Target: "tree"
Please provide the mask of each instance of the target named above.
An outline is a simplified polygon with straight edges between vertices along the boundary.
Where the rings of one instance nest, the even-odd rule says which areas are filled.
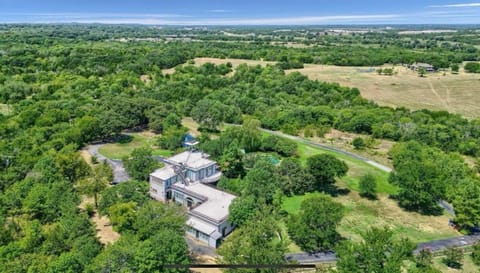
[[[433,256],[432,252],[428,249],[421,249],[417,256],[415,258],[416,263],[417,267],[422,268],[428,268],[432,266],[433,264]]]
[[[375,178],[371,173],[363,175],[360,179],[359,184],[359,191],[360,195],[368,198],[375,199],[376,199],[376,191],[377,183]]]
[[[135,202],[128,202],[124,203],[118,203],[113,205],[108,209],[108,213],[110,217],[111,222],[116,230],[121,232],[133,229],[133,225],[135,221],[137,205]]]
[[[229,207],[229,220],[233,225],[241,226],[251,219],[255,216],[257,212],[258,206],[257,202],[253,196],[242,196],[234,199]]]
[[[387,229],[372,228],[362,235],[364,241],[357,243],[349,240],[343,242],[336,248],[337,262],[337,273],[368,273],[372,272],[381,273],[399,273],[403,272],[402,268],[405,260],[410,259],[416,245],[405,239],[397,240],[393,239],[393,232]]]
[[[332,250],[336,243],[340,239],[340,235],[337,233],[336,229],[344,214],[342,205],[334,201],[331,197],[324,194],[320,194],[306,198],[301,204],[299,212],[295,215],[291,215],[288,220],[287,225],[289,234],[292,240],[304,250],[310,253],[321,251]]]
[[[139,244],[136,249],[134,257],[134,263],[136,266],[136,272],[140,273],[161,272],[176,273],[184,272],[186,273],[191,271],[187,268],[170,268],[168,269],[164,267],[165,264],[172,265],[188,265],[190,262],[188,246],[183,236],[176,231],[171,229],[158,229],[155,234]]]
[[[419,69],[418,67],[418,73],[419,77],[425,77],[427,71],[426,70],[424,67],[420,67]]]
[[[191,112],[192,118],[196,121],[200,123],[201,127],[209,131],[214,131],[218,130],[218,126],[222,123],[224,119],[224,115],[226,111],[226,106],[219,101],[215,100],[203,99],[198,102]]]
[[[218,251],[221,257],[221,263],[227,264],[248,265],[278,265],[286,263],[284,256],[286,249],[286,244],[281,236],[280,230],[275,219],[268,215],[258,215],[244,225],[237,229],[223,242]],[[277,268],[265,269],[229,269],[225,272],[263,272],[268,273],[273,272],[282,272]]]
[[[353,139],[352,144],[353,145],[355,149],[359,150],[364,148],[365,146],[365,142],[362,137],[357,137]]]
[[[478,266],[480,266],[480,242],[478,242],[473,246],[473,250],[471,256],[474,263]]]
[[[132,177],[137,180],[147,181],[150,173],[154,171],[159,165],[157,161],[152,157],[152,153],[150,149],[146,148],[137,148],[132,151],[130,157],[123,159],[125,168],[130,175]]]
[[[183,235],[186,218],[185,212],[182,207],[172,204],[165,204],[154,201],[149,201],[141,207],[136,214],[135,220],[133,226],[140,240],[144,240],[156,234],[160,230],[170,230],[180,235]]]
[[[459,183],[457,185],[453,201],[452,202],[455,212],[455,223],[463,229],[465,229],[467,232],[473,229],[472,228],[480,226],[480,181],[476,179],[471,178],[467,178]]]
[[[333,156],[328,154],[321,154],[312,156],[307,159],[307,169],[312,176],[314,180],[315,189],[320,190],[328,190],[335,182],[335,177],[341,177],[347,174],[348,168],[347,164]]]
[[[243,159],[243,155],[239,148],[237,140],[234,140],[224,152],[219,161],[221,168],[222,172],[226,177],[231,178],[242,177],[244,174]]]
[[[95,208],[98,208],[98,194],[107,188],[108,184],[113,181],[113,173],[110,167],[106,161],[105,161],[100,164],[93,167],[91,171],[91,175],[83,179],[78,182],[78,186],[80,191],[90,196],[94,197]]]
[[[167,149],[173,151],[181,147],[182,146],[182,142],[186,132],[188,131],[186,128],[182,127],[178,128],[174,127],[169,127],[169,128],[165,130],[163,134],[159,139],[159,146],[165,149]]]
[[[55,161],[58,169],[61,175],[66,178],[70,182],[74,182],[88,175],[90,169],[88,165],[78,154],[75,150],[73,146],[66,146],[61,152],[56,155]]]
[[[452,64],[451,66],[451,70],[453,74],[457,74],[459,71],[459,65],[457,64]]]
[[[277,173],[274,166],[268,158],[259,158],[255,164],[253,169],[250,170],[245,177],[245,189],[244,196],[253,196],[258,204],[272,204],[274,197],[276,189],[278,189],[278,180]]]
[[[120,237],[119,241],[113,244],[108,244],[105,249],[97,256],[93,260],[88,266],[85,272],[89,273],[108,272],[114,272],[131,273],[136,272],[135,259],[135,253],[138,243],[132,235],[125,234]]]
[[[278,173],[280,177],[280,186],[284,194],[289,195],[300,195],[314,190],[314,183],[312,178],[308,171],[303,168],[299,160],[295,158],[288,157],[282,160],[278,169]]]
[[[462,267],[463,257],[463,253],[462,249],[456,248],[447,248],[443,253],[445,256],[442,260],[443,263],[449,267],[457,269],[461,269]]]

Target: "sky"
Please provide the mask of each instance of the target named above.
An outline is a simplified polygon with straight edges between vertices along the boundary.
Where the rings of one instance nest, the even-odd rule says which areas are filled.
[[[357,24],[480,24],[480,2],[449,0],[424,1],[420,0],[276,0],[120,0],[0,0],[0,23],[72,23],[140,24],[163,25],[312,25]]]

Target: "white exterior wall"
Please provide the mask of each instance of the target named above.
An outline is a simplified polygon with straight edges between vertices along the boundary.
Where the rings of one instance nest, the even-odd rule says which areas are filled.
[[[150,176],[150,196],[156,200],[163,201],[163,202],[166,201],[166,193],[165,186],[162,180],[152,176]]]

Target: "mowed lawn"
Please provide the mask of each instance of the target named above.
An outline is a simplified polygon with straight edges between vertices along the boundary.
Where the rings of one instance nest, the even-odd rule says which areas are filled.
[[[100,153],[108,158],[113,159],[122,159],[127,156],[129,156],[134,149],[141,148],[148,148],[152,149],[153,155],[167,156],[171,156],[173,154],[171,151],[162,149],[156,146],[156,140],[159,135],[154,134],[150,132],[139,132],[130,134],[131,140],[127,142],[120,141],[120,142],[106,144],[99,149]]]

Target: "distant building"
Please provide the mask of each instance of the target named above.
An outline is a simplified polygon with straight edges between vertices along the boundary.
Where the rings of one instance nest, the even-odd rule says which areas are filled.
[[[227,221],[229,208],[230,205],[235,196],[217,189],[207,184],[215,182],[219,180],[222,174],[217,168],[216,162],[208,159],[208,155],[198,151],[187,151],[168,158],[160,159],[165,163],[164,167],[156,170],[150,174],[150,196],[159,201],[165,202],[170,200],[188,208],[187,235],[188,235],[207,244],[212,247],[217,247],[223,238],[233,230],[234,226]]]
[[[415,63],[411,65],[410,64],[410,69],[416,71],[417,71],[421,68],[423,68],[428,72],[433,72],[435,71],[434,66],[426,63]]]

